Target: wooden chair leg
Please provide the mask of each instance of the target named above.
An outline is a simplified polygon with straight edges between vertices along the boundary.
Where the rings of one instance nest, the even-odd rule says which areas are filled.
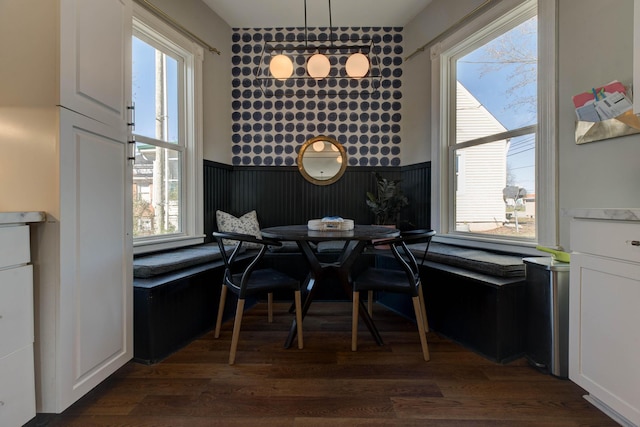
[[[273,293],[271,292],[269,293],[268,294],[268,322],[271,323],[273,322]]]
[[[357,351],[357,335],[358,329],[359,307],[359,292],[355,291],[353,292],[352,323],[352,351]]]
[[[294,295],[295,303],[297,331],[298,348],[302,350],[304,345],[303,340],[302,315],[302,310],[301,293],[298,289]]]
[[[424,325],[424,322],[422,318],[419,296],[412,297],[416,321],[418,328],[423,355],[425,361],[429,361],[430,358]]]
[[[419,289],[419,294],[421,309],[423,320],[425,332],[429,332],[429,328],[427,314],[426,310],[424,297],[423,290],[422,286],[419,286],[418,291]]]
[[[373,315],[373,291],[368,291],[368,301],[367,301],[369,317]]]
[[[215,327],[214,338],[219,338],[220,334],[221,327],[226,298],[228,288],[223,284],[222,286],[219,304],[217,316],[216,326]]]
[[[234,364],[239,337],[244,307],[245,299],[238,299],[235,317],[231,346],[229,358],[229,364],[232,365]]]

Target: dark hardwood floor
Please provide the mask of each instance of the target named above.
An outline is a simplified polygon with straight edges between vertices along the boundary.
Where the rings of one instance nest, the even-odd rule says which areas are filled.
[[[235,366],[227,365],[232,322],[225,323],[220,340],[214,340],[212,331],[158,364],[149,366],[131,362],[61,415],[40,414],[28,426],[172,426],[189,427],[212,426],[477,426],[617,426],[614,422],[582,398],[584,391],[573,383],[538,372],[521,359],[506,365],[495,364],[432,332],[428,333],[431,361],[423,362],[416,326],[379,306],[375,308],[374,317],[386,346],[377,346],[361,322],[358,353],[350,352],[350,303],[315,302],[304,322],[304,350],[284,349],[283,345],[292,317],[287,312],[288,305],[277,304],[273,324],[266,323],[266,304],[260,304],[245,313]]]

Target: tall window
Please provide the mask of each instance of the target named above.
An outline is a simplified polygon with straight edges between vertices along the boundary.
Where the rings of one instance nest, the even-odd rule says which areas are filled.
[[[537,176],[548,163],[536,164],[539,153],[539,121],[538,46],[539,38],[537,1],[509,1],[502,3],[432,49],[435,94],[441,93],[437,103],[436,128],[433,159],[437,159],[438,209],[437,219],[440,233],[451,238],[521,244],[532,244],[538,240],[538,216],[536,206],[538,196],[549,189],[537,189]]]
[[[133,175],[133,230],[136,253],[202,242],[201,185],[201,142],[199,98],[202,50],[143,9],[137,8],[134,12],[132,50],[132,94],[135,107],[135,161]]]

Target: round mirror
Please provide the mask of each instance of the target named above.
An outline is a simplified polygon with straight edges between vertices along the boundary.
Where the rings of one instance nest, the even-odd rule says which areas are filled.
[[[342,145],[338,141],[333,138],[325,136],[317,136],[306,141],[299,151],[297,162],[299,171],[307,181],[317,185],[328,185],[337,181],[345,172],[347,165],[347,160],[346,153]]]

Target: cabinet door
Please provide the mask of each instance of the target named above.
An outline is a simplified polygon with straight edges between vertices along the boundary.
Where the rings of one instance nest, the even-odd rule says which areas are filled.
[[[60,104],[64,107],[83,114],[109,125],[119,127],[127,126],[127,106],[130,102],[131,56],[132,13],[131,0],[60,0]]]
[[[132,358],[132,297],[131,168],[127,159],[126,133],[61,108],[60,176],[61,197],[60,250],[59,337],[57,344],[60,412],[99,383]]]
[[[640,370],[638,366],[638,356],[640,352],[640,335],[637,330],[640,323],[640,311],[637,306],[640,299],[640,265],[632,263],[578,253],[574,253],[571,260],[570,285],[570,379],[585,389],[602,402],[637,425],[640,425]]]

